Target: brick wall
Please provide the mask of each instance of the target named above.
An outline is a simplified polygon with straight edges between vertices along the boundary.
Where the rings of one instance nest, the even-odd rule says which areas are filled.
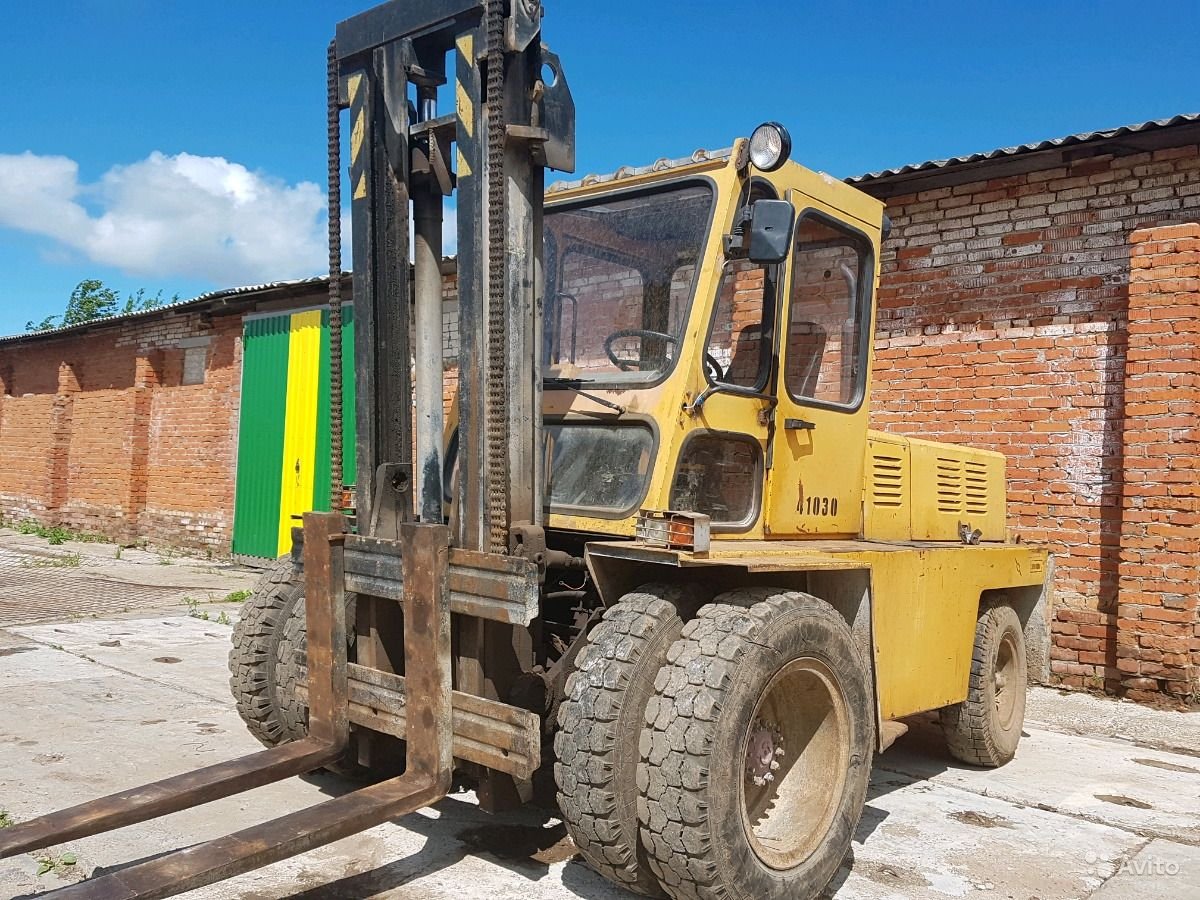
[[[1195,539],[1194,525],[1184,492],[1195,491],[1197,480],[1185,443],[1168,452],[1195,424],[1195,408],[1182,395],[1189,385],[1187,373],[1166,374],[1147,362],[1146,352],[1172,359],[1192,343],[1188,302],[1150,303],[1146,297],[1172,293],[1193,263],[1162,266],[1145,248],[1169,245],[1140,229],[1200,218],[1200,147],[1193,145],[1134,155],[1095,157],[1068,166],[887,198],[895,229],[882,257],[873,424],[886,429],[999,450],[1009,457],[1010,523],[1025,540],[1047,545],[1056,555],[1053,678],[1067,686],[1114,690],[1138,696],[1159,692],[1181,695],[1195,689],[1195,661],[1182,648],[1198,627],[1194,595],[1153,575],[1161,554],[1179,553]],[[1179,455],[1177,465],[1139,467],[1136,482],[1145,493],[1130,497],[1130,454]],[[1164,501],[1170,521],[1132,521],[1132,500],[1154,509]],[[1129,439],[1146,431],[1152,451]],[[1171,291],[1149,290],[1150,282],[1173,284]],[[1168,630],[1166,649],[1151,645]],[[1143,401],[1142,390],[1156,392],[1154,402]]]
[[[1200,696],[1200,512],[1200,288],[1200,224],[1142,230],[1133,234],[1129,302],[1130,315],[1126,367],[1121,519],[1122,523],[1116,639],[1116,666],[1126,693],[1140,700],[1155,691]]]
[[[148,539],[158,544],[227,552],[231,537],[241,351],[241,314],[203,317],[197,312],[140,319],[5,347],[0,360],[0,515],[11,522],[32,519],[128,541]],[[189,353],[202,367],[185,377],[184,359]]]

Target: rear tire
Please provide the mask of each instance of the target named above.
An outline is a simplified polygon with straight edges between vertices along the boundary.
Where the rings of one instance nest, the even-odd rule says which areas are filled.
[[[297,653],[306,650],[306,613],[303,582],[298,579],[291,557],[281,557],[257,582],[250,598],[244,603],[239,620],[234,628],[229,656],[230,684],[239,714],[253,736],[268,748],[307,737],[307,708],[298,698],[296,689],[303,667],[296,661]],[[348,750],[342,760],[323,767],[333,773],[360,779],[368,776],[368,771],[355,762],[355,738],[352,732]],[[348,604],[348,618],[352,607]]]
[[[671,650],[647,709],[638,779],[644,797],[639,808],[642,838],[661,884],[674,900],[810,900],[827,887],[847,854],[864,805],[874,746],[874,714],[869,676],[849,626],[837,610],[809,594],[754,587],[725,594],[700,611]]]
[[[941,709],[940,718],[950,754],[956,759],[967,764],[990,768],[999,767],[1014,758],[1022,733],[1026,703],[1027,669],[1023,627],[1015,611],[1007,605],[997,605],[980,611],[972,658],[968,697],[965,701]]]
[[[252,735],[268,748],[304,737],[307,732],[305,709],[296,701],[295,690],[299,669],[294,660],[295,651],[303,648],[304,624],[303,585],[297,581],[291,557],[281,557],[256,583],[251,596],[243,605],[239,620],[234,628],[229,656],[230,685],[239,713]]]
[[[605,612],[603,619],[590,633],[566,685],[566,698],[558,712],[559,729],[555,736],[557,799],[567,829],[586,861],[609,880],[644,896],[664,896],[639,843],[637,773],[639,759],[638,738],[657,674],[683,627],[680,611],[686,612],[688,601],[681,588],[663,585],[647,585],[625,596]]]

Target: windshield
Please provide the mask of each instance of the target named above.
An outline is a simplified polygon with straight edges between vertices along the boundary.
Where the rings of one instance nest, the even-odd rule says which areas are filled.
[[[590,204],[547,211],[545,218],[545,255],[547,286],[544,361],[546,378],[588,382],[654,382],[671,368],[677,352],[708,229],[713,192],[707,184],[689,184],[651,193],[597,200]]]
[[[628,514],[638,505],[647,490],[655,438],[648,427],[637,425],[616,426],[574,423],[546,424],[545,428],[546,476],[550,504],[553,509],[569,508],[598,511],[604,514]]]

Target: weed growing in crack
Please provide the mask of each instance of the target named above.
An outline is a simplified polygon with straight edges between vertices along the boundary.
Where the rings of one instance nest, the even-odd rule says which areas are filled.
[[[65,852],[58,855],[47,854],[37,857],[38,867],[36,875],[40,876],[53,872],[57,874],[76,865],[78,856],[72,852]]]
[[[102,535],[86,532],[75,532],[62,525],[46,526],[34,520],[26,520],[13,526],[22,535],[34,535],[46,539],[50,545],[60,545],[68,541],[90,543],[101,542],[108,540]]]

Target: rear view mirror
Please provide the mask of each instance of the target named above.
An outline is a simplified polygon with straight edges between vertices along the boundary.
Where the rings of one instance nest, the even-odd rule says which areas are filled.
[[[753,262],[763,264],[778,264],[786,260],[791,247],[795,218],[794,212],[791,202],[784,200],[764,200],[755,201],[752,208],[749,259]]]

